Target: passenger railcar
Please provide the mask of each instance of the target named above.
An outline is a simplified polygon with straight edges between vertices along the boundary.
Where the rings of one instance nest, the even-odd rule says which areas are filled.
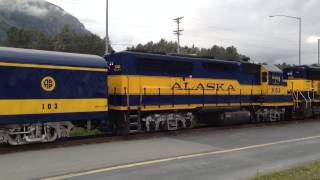
[[[107,66],[103,58],[97,56],[73,54],[9,48],[0,48],[0,141],[14,145],[18,145],[36,142],[50,142],[56,140],[57,138],[69,136],[73,124],[77,124],[85,122],[88,120],[106,120],[108,113],[107,82]]]
[[[229,121],[233,119],[237,121],[274,121],[282,119],[287,112],[289,112],[293,104],[291,95],[288,94],[286,81],[283,79],[282,71],[275,67],[270,66],[236,62],[192,57],[131,52],[120,52],[105,57],[110,67],[108,79],[109,97],[109,109],[113,119],[117,119],[117,128],[123,133],[141,131],[173,130],[192,127],[195,122],[195,115],[203,115],[210,111],[210,116],[214,116],[215,121]]]

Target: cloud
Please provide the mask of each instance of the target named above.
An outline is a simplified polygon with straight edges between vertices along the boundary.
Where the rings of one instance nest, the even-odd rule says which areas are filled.
[[[44,17],[47,15],[48,11],[48,9],[47,9],[42,6],[44,1],[40,0],[0,0],[0,11],[5,12],[10,12],[14,11],[15,12],[20,12],[31,16],[40,17]]]
[[[320,36],[309,36],[306,41],[307,43],[312,44],[318,43],[318,40],[320,40]]]
[[[182,45],[190,45],[194,44],[201,47],[209,47],[215,44],[226,46],[235,45],[239,50],[243,54],[249,55],[254,61],[258,62],[279,63],[284,62],[292,64],[298,62],[298,21],[291,19],[278,17],[276,18],[269,18],[270,15],[279,14],[283,14],[302,17],[302,43],[302,61],[307,64],[317,61],[317,47],[315,42],[315,37],[320,37],[320,13],[317,12],[320,5],[320,0],[267,0],[203,0],[199,1],[193,0],[109,0],[109,18],[110,36],[113,43],[117,50],[123,50],[127,46],[139,43],[144,43],[151,40],[156,41],[161,38],[165,38],[169,40],[176,40],[172,32],[177,26],[171,19],[180,16],[184,16],[181,26],[184,30],[182,40]],[[53,3],[58,4],[69,12],[77,17],[92,31],[103,37],[105,36],[105,0],[47,0]]]

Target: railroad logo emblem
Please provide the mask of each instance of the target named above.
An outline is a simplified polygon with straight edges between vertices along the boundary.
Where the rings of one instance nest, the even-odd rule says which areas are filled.
[[[56,82],[55,82],[54,78],[53,78],[49,76],[45,77],[44,77],[41,82],[42,89],[46,91],[50,92],[54,90],[56,86]]]
[[[121,71],[121,65],[115,65],[114,68],[115,73],[116,72]]]

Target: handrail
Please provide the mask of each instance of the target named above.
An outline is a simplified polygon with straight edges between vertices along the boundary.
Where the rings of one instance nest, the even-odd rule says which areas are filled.
[[[310,97],[310,91],[308,91],[308,95],[307,93],[309,100],[309,106],[312,107],[312,99]]]
[[[298,108],[299,106],[299,92],[297,91],[298,92],[292,91],[292,93],[294,100],[294,108]]]
[[[310,97],[310,91],[307,92],[309,93],[307,93],[309,101],[312,102],[312,99]]]
[[[313,88],[312,92],[313,100],[315,100],[315,90]]]
[[[306,108],[308,108],[308,104],[309,102],[308,101],[301,91],[299,91],[301,95],[304,99],[306,103]]]
[[[301,91],[298,91],[305,101],[307,102],[307,100]]]
[[[294,97],[295,101],[299,101],[299,98],[298,91],[296,95],[295,91],[292,91],[292,93]]]

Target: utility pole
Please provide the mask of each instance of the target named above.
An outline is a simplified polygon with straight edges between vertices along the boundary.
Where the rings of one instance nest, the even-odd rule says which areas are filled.
[[[173,19],[177,24],[177,30],[173,31],[176,36],[177,34],[177,54],[180,54],[180,36],[182,36],[182,32],[185,30],[181,29],[180,28],[181,20],[185,17],[179,17],[174,19]]]
[[[320,65],[320,39],[318,39],[318,65]]]
[[[109,33],[108,30],[109,32],[108,21],[108,16],[109,12],[108,5],[108,0],[106,0],[106,44],[104,45],[106,45],[105,49],[105,53],[108,54],[109,50]]]

